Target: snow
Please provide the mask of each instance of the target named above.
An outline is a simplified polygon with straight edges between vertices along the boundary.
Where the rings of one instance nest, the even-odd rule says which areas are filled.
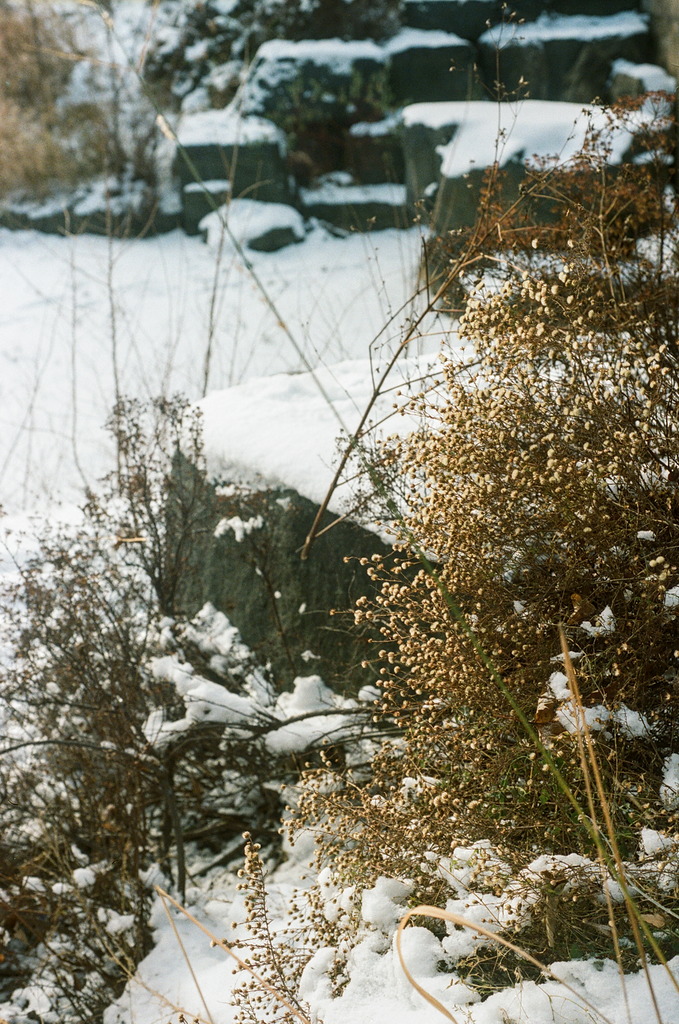
[[[224,225],[227,224],[231,234],[241,245],[261,237],[270,231],[277,229],[289,229],[297,242],[302,241],[306,234],[304,219],[296,209],[286,204],[278,203],[268,203],[245,199],[236,199],[206,215],[201,221],[199,227],[206,235],[208,244],[216,248],[224,234]]]
[[[411,49],[468,46],[467,41],[452,33],[438,30],[426,30],[410,28],[404,28],[386,42],[384,48],[389,55],[401,53]]]
[[[349,135],[356,138],[367,137],[379,137],[391,134],[396,131],[402,122],[402,115],[400,111],[378,121],[370,122],[358,122],[352,125],[349,130]]]
[[[231,108],[183,114],[177,132],[177,141],[183,147],[200,146],[242,146],[260,143],[276,144],[282,153],[285,148],[285,136],[277,126],[267,119],[255,116],[242,117],[238,112]]]
[[[191,182],[184,186],[184,192],[193,193],[203,193],[206,191],[210,193],[218,193],[229,192],[231,188],[231,182],[227,179],[209,179],[198,182]]]
[[[150,742],[157,747],[164,746],[176,732],[184,732],[197,723],[206,723],[227,725],[236,731],[249,728],[255,723],[262,710],[254,700],[230,692],[226,687],[195,674],[180,662],[175,654],[151,660],[150,671],[156,680],[173,684],[179,696],[183,699],[185,706],[185,718],[174,721],[165,721],[163,716],[156,711],[152,711],[144,727],[144,732]]]
[[[511,42],[523,45],[532,45],[547,41],[568,40],[578,39],[584,42],[619,37],[626,37],[647,33],[649,29],[649,18],[634,11],[625,11],[605,16],[572,15],[566,16],[544,13],[535,21],[519,24],[499,24],[487,30],[479,39],[480,44],[505,47]]]
[[[423,124],[436,128],[454,125],[455,129],[451,142],[436,149],[442,159],[441,172],[444,177],[456,178],[476,169],[481,170],[497,161],[500,167],[512,160],[523,160],[533,157],[557,157],[561,163],[571,159],[579,152],[589,128],[603,128],[608,123],[600,109],[575,103],[527,100],[518,104],[491,104],[480,101],[466,102],[460,101],[438,104],[415,104],[404,109],[404,124]],[[610,163],[619,163],[631,143],[631,134],[621,131],[615,135]]]
[[[648,828],[642,828],[641,833],[641,839],[643,851],[647,856],[666,855],[669,851],[677,851],[678,841],[662,834],[655,830]]]
[[[675,753],[666,758],[664,764],[663,777],[663,781],[660,787],[660,798],[662,802],[668,809],[673,810],[679,807],[679,754]]]
[[[254,530],[261,529],[263,525],[263,520],[261,516],[255,516],[245,520],[237,516],[221,519],[214,531],[214,536],[219,537],[230,531],[233,532],[236,542],[240,543],[248,535]]]
[[[551,965],[555,974],[575,990],[574,994],[554,980],[516,984],[483,1000],[452,973],[437,973],[437,964],[446,958],[447,939],[441,941],[422,927],[410,927],[403,935],[402,949],[407,966],[416,979],[464,1024],[506,1024],[507,1020],[546,1024],[589,1024],[596,1018],[577,997],[589,1000],[613,1024],[629,1024],[625,1000],[626,994],[635,1021],[655,1020],[644,972],[626,975],[624,991],[615,962],[604,960],[560,962]],[[336,950],[327,946],[317,950],[303,972],[300,995],[311,1006],[311,1020],[322,1020],[327,1024],[363,1024],[367,1021],[389,1020],[391,1024],[431,1024],[438,1016],[408,984],[391,941],[378,925],[393,919],[392,909],[407,897],[407,884],[385,879],[376,889],[381,899],[367,902],[369,915],[375,910],[378,926],[365,922],[364,936],[351,950],[346,970],[348,982],[341,995],[333,997],[331,975]],[[103,1024],[156,1024],[169,1019],[171,1008],[182,1009],[187,1019],[206,1013],[195,985],[195,975],[214,1024],[233,1024],[233,1011],[228,1002],[234,979],[229,958],[181,914],[171,911],[173,924],[187,953],[183,958],[173,929],[159,905],[153,915],[156,945],[140,966],[137,976],[117,1002],[106,1011]],[[187,893],[188,909],[216,936],[227,935],[231,941],[243,938],[243,904],[234,877],[225,873],[214,879],[205,894],[194,888]],[[649,974],[664,1024],[676,1024],[677,993],[662,966],[650,965]],[[270,882],[274,903],[283,907],[290,894],[290,884],[281,873]],[[303,867],[292,850],[292,868],[299,873]],[[668,964],[675,974],[679,971],[679,956]]]
[[[412,891],[412,884],[396,879],[383,877],[378,879],[374,887],[363,891],[362,896],[362,916],[364,921],[389,934],[404,912],[404,903]]]
[[[337,239],[316,228],[307,237],[297,211],[238,201],[229,207],[229,226],[243,242],[264,224],[293,226],[301,244],[274,255],[252,253],[252,265],[277,305],[273,312],[230,246],[221,247],[218,218],[207,218],[208,246],[177,233],[158,239],[51,238],[0,231],[0,254],[5,292],[0,327],[0,402],[4,449],[0,461],[3,503],[20,511],[57,491],[66,496],[112,463],[100,426],[114,398],[114,368],[124,391],[144,396],[180,387],[194,399],[213,388],[201,401],[209,470],[217,479],[293,487],[313,501],[323,498],[335,463],[338,433],[351,433],[414,308],[404,305],[414,287],[421,240],[417,230]],[[150,663],[150,677],[171,687],[185,717],[169,722],[161,708],[147,718],[145,737],[155,748],[207,721],[244,736],[264,719],[270,728],[263,745],[270,755],[298,754],[326,736],[339,737],[353,711],[368,717],[380,690],[365,686],[358,695],[365,707],[334,694],[316,674],[296,678],[291,692],[275,696],[263,676],[249,675],[244,697],[200,675],[173,652]],[[387,1019],[392,1024],[430,1024],[435,1016],[403,975],[394,946],[394,930],[411,897],[409,880],[383,877],[357,899],[351,887],[327,896],[329,921],[360,913],[361,931],[347,962],[347,985],[339,996],[333,993],[334,948],[318,949],[302,975],[301,995],[310,1003],[312,1019],[341,1024]],[[121,997],[105,1012],[105,1024],[154,1024],[181,1010],[191,1019],[208,1009],[214,1024],[233,1024],[231,962],[185,916],[170,910],[171,924],[157,900],[152,917],[156,944]],[[442,940],[419,925],[403,934],[403,955],[415,978],[468,1024],[504,1024],[508,1019],[541,1024],[585,1024],[593,1017],[558,981],[525,982],[484,999],[438,964],[481,945],[472,930],[451,928]],[[419,104],[404,111],[405,123],[459,126],[452,144],[440,148],[444,173],[456,174],[493,160],[498,108],[492,104]],[[475,861],[480,849],[492,860],[489,844],[480,843],[432,864],[432,870],[451,892],[448,907],[497,929],[514,914],[530,915],[532,903],[499,860],[498,869],[510,879],[502,894],[473,892]],[[566,157],[578,146],[577,105],[527,103],[499,110],[507,131],[500,158],[559,150]],[[328,64],[345,73],[364,56],[380,61],[407,45],[448,45],[456,36],[407,30],[388,46],[334,41],[266,44],[259,56]],[[187,893],[188,907],[214,933],[245,941],[243,896],[229,871],[217,870]],[[617,1024],[628,1024],[625,997],[617,966],[606,960],[553,964],[553,970]],[[200,111],[184,115],[179,133],[185,145],[281,140],[270,122]],[[216,667],[227,656],[246,665],[247,653],[227,617],[207,605],[187,632]],[[310,844],[302,839],[269,881],[276,928],[282,927],[292,890],[308,884]],[[585,711],[592,728],[616,728],[629,737],[648,737],[652,727],[638,711],[600,706]],[[412,352],[397,365],[391,385],[429,373],[441,334],[450,324],[432,321],[432,336],[422,352]],[[663,1024],[677,1022],[677,995],[662,967],[649,969]],[[624,981],[634,1020],[654,1020],[646,978],[641,971]],[[602,18],[542,18],[539,29],[592,36]],[[665,760],[660,797],[670,811],[679,805],[679,754]],[[408,416],[392,416],[394,397],[390,392],[375,404],[372,419],[390,433],[411,428]],[[32,985],[13,994],[25,1013],[49,1014],[51,1002],[44,991]],[[648,858],[672,855],[675,841],[651,829],[642,830],[642,854]],[[583,867],[581,859],[543,857],[528,865],[522,882],[561,867]],[[217,528],[241,540],[262,525],[259,518],[226,517]],[[73,885],[85,890],[94,884],[98,870],[74,851]],[[110,936],[130,930],[133,917],[101,907],[101,920]],[[342,203],[377,192],[329,183],[324,187]],[[556,670],[547,684],[559,702],[571,700],[565,674]],[[608,607],[589,629],[595,637],[616,629]],[[633,13],[606,20],[632,32],[646,21]],[[351,488],[345,483],[332,500],[336,512],[351,504]],[[580,726],[576,714],[565,703],[557,714],[572,732]],[[166,883],[155,865],[144,874],[144,884]],[[667,592],[666,607],[679,605],[679,587]],[[85,80],[75,79],[74,97],[86,95]],[[208,340],[214,355],[207,375],[204,366]],[[170,650],[173,622],[162,625]],[[365,127],[366,134],[383,132],[385,123]],[[228,14],[234,0],[219,0],[219,9]],[[654,541],[651,530],[638,532],[638,540]],[[26,880],[27,889],[44,887],[40,879]],[[669,966],[679,973],[679,956]]]
[[[671,93],[677,92],[677,80],[658,65],[643,63],[637,64],[621,58],[614,61],[611,67],[610,80],[613,81],[617,75],[624,75],[639,80],[644,91],[663,91]]]
[[[112,463],[111,441],[102,426],[115,400],[114,363],[122,392],[141,398],[180,391],[195,399],[203,392],[207,347],[211,337],[208,386],[217,390],[265,375],[296,374],[311,367],[367,358],[373,339],[373,369],[401,336],[415,282],[421,247],[419,230],[404,231],[388,231],[336,239],[321,229],[313,230],[303,243],[272,254],[251,252],[249,259],[277,309],[269,309],[260,290],[229,245],[223,253],[179,232],[153,238],[112,240],[85,235],[67,238],[0,229],[0,266],[3,282],[3,306],[0,315],[0,504],[11,514],[44,507],[50,496],[79,501],[84,479],[91,485]],[[253,399],[269,390],[266,380],[250,386]],[[296,461],[293,453],[275,443],[285,465]],[[367,380],[372,370],[367,363],[353,378]],[[256,405],[249,410],[249,422],[256,425]],[[286,421],[291,408],[281,406]],[[291,398],[297,389],[292,376]]]
[[[261,45],[257,51],[252,74],[257,75],[261,66],[268,62],[310,63],[330,68],[335,74],[342,75],[351,74],[356,61],[369,60],[384,63],[386,59],[384,50],[371,40],[361,40],[345,41],[338,38],[296,41],[278,40],[271,40]]]
[[[610,606],[606,606],[600,614],[596,618],[594,624],[586,620],[580,624],[580,628],[593,637],[608,635],[616,631],[616,621]]]
[[[369,364],[364,360],[353,360],[301,374],[282,374],[254,380],[220,392],[214,392],[198,403],[202,413],[205,450],[209,474],[216,480],[235,480],[258,487],[291,487],[310,500],[320,504],[328,487],[337,450],[338,432],[350,434],[356,426],[374,387]],[[393,381],[415,379],[429,368],[431,360],[424,357],[421,361],[406,358],[397,367]],[[350,502],[353,492],[349,483],[338,486],[330,507],[339,512]],[[386,421],[385,433],[405,432],[413,428],[414,420],[407,416],[392,417]],[[393,395],[389,392],[374,406],[375,423],[393,413]]]
[[[96,882],[96,872],[90,866],[75,868],[72,873],[74,883],[78,888],[83,889],[91,887]]]
[[[301,189],[300,193],[303,205],[310,206],[316,203],[335,205],[360,205],[368,203],[376,203],[399,207],[404,207],[406,202],[406,187],[398,184],[351,185],[330,181],[326,181],[311,189]]]

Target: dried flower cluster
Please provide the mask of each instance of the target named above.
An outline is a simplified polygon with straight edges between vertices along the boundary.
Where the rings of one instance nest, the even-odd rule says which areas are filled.
[[[302,805],[307,821],[327,837],[320,859],[332,858],[344,880],[367,886],[381,873],[414,879],[417,902],[445,902],[447,886],[433,866],[461,847],[487,840],[515,873],[543,852],[596,857],[590,829],[564,796],[540,746],[548,751],[574,796],[585,806],[583,768],[577,742],[578,720],[565,674],[557,627],[565,625],[622,855],[635,857],[644,827],[675,835],[679,829],[677,802],[663,796],[664,769],[676,749],[679,702],[679,472],[677,315],[676,209],[661,186],[653,191],[652,237],[625,236],[624,246],[602,227],[601,210],[620,233],[631,194],[648,180],[648,161],[638,172],[596,177],[596,195],[568,210],[567,225],[534,230],[532,244],[484,253],[483,274],[468,286],[459,332],[468,348],[444,352],[444,383],[437,393],[423,393],[412,402],[425,427],[405,439],[392,439],[381,454],[406,487],[405,514],[394,523],[395,556],[368,564],[378,594],[355,609],[355,623],[379,627],[382,639],[371,662],[383,692],[375,718],[400,729],[400,738],[381,745],[369,779],[349,769],[341,784],[322,771],[310,776]],[[606,911],[583,884],[549,885],[540,880],[544,914],[533,914],[529,934],[521,936],[534,951],[559,950],[565,957],[584,945],[583,922],[591,922],[593,941],[611,942]],[[488,871],[481,880],[486,891],[498,896],[506,886],[506,874]],[[553,920],[557,910],[562,924],[555,939]],[[575,213],[583,217],[578,235],[573,233]]]

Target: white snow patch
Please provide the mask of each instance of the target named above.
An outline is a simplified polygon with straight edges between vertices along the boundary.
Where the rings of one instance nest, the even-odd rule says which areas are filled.
[[[275,143],[283,153],[285,146],[285,137],[282,131],[272,122],[267,119],[255,116],[243,117],[231,107],[185,114],[181,119],[177,132],[178,143],[183,147],[200,146],[242,146],[255,143]]]
[[[644,91],[653,92],[659,91],[671,93],[675,93],[677,86],[677,79],[669,74],[661,67],[655,64],[643,63],[637,64],[625,59],[621,58],[614,61],[611,67],[610,81],[618,75],[625,75],[640,80]]]
[[[202,413],[204,442],[209,474],[215,479],[247,481],[250,486],[268,487],[283,486],[292,488],[311,501],[321,503],[332,476],[332,467],[336,457],[338,435],[352,431],[372,393],[372,374],[368,361],[351,361],[305,374],[272,376],[209,395],[198,404]],[[405,360],[397,366],[394,380],[416,379],[430,369],[429,359]],[[415,420],[406,415],[385,420],[384,433],[406,432],[415,426]],[[349,483],[339,485],[331,502],[331,510],[341,512],[351,500],[352,489]],[[374,410],[375,422],[393,414],[393,397],[387,395],[377,401]]]
[[[221,519],[214,530],[214,536],[218,538],[229,532],[233,532],[236,542],[238,543],[242,542],[244,538],[255,530],[261,529],[264,523],[261,515],[257,515],[244,520],[238,516]]]
[[[331,68],[334,74],[350,74],[356,61],[369,59],[384,64],[387,58],[383,49],[371,40],[361,40],[345,41],[338,38],[314,40],[290,41],[279,39],[266,42],[260,46],[256,54],[252,73],[256,74],[262,65],[269,62],[274,63],[286,62],[297,63],[309,63]]]
[[[597,617],[594,624],[588,621],[582,622],[579,627],[591,636],[596,637],[609,635],[616,631],[616,621],[611,608],[607,605]]]
[[[224,241],[228,244],[231,235],[242,245],[254,240],[275,229],[290,229],[296,241],[302,241],[306,234],[303,216],[293,207],[280,203],[266,203],[255,200],[243,199],[235,199],[216,210],[211,212],[200,220],[199,230],[205,234],[209,246],[216,247]],[[224,226],[228,224],[228,235]]]
[[[526,100],[519,104],[489,104],[482,101],[467,102],[459,101],[438,104],[417,104],[404,108],[404,122],[408,124],[421,123],[436,127],[450,125],[454,131],[451,143],[436,148],[442,160],[441,172],[444,177],[457,178],[475,169],[483,170],[497,161],[500,167],[513,160],[551,157],[564,164],[580,151],[589,128],[604,128],[607,124],[604,113],[597,108],[571,103],[534,100]],[[631,145],[631,131],[622,129],[613,136],[609,163],[618,164]]]
[[[665,759],[663,771],[663,781],[660,787],[659,795],[662,802],[669,810],[673,810],[679,807],[679,754],[675,753]]]
[[[382,877],[377,879],[374,887],[364,890],[362,894],[361,913],[364,921],[390,935],[403,913],[403,904],[412,891],[413,885],[409,881]]]
[[[75,884],[78,888],[83,889],[91,887],[96,882],[96,872],[91,866],[75,868],[72,872],[72,876]]]
[[[404,28],[386,42],[384,48],[389,55],[396,54],[413,49],[454,47],[468,45],[467,41],[454,34],[439,30],[429,30],[410,28]]]
[[[499,24],[484,32],[478,42],[505,48],[510,42],[525,45],[533,45],[548,41],[580,39],[584,42],[617,37],[626,37],[647,33],[649,28],[649,20],[647,16],[641,15],[634,11],[625,11],[605,16],[594,16],[582,15],[562,16],[546,13],[541,14],[537,20],[520,24]]]

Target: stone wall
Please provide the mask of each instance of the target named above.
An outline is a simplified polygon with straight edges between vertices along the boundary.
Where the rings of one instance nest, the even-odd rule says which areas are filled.
[[[653,33],[655,41],[657,59],[668,72],[675,77],[679,76],[679,0],[642,0],[642,10],[646,13],[650,14]]]

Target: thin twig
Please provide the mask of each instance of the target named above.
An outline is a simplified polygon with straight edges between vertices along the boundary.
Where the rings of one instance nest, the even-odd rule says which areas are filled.
[[[204,995],[192,964],[178,930],[176,924],[171,915],[166,899],[172,899],[157,886],[156,890],[161,899],[162,905],[188,968],[197,990],[206,1013],[207,1018],[210,1024],[214,1024],[213,1019],[211,1015]]]
[[[408,910],[400,922],[396,934],[396,948],[400,963],[409,982],[428,1003],[433,1006],[453,1024],[457,1024],[456,1018],[433,996],[429,993],[414,979],[405,962],[402,947],[402,935],[408,921],[415,916],[421,916],[449,922],[459,927],[469,928],[485,938],[497,943],[524,959],[567,989],[578,1001],[578,1003],[585,1006],[605,1024],[615,1024],[609,1017],[595,1007],[589,1000],[553,971],[549,966],[542,963],[526,951],[517,945],[477,923],[467,919],[462,915],[428,905],[420,905]]]

